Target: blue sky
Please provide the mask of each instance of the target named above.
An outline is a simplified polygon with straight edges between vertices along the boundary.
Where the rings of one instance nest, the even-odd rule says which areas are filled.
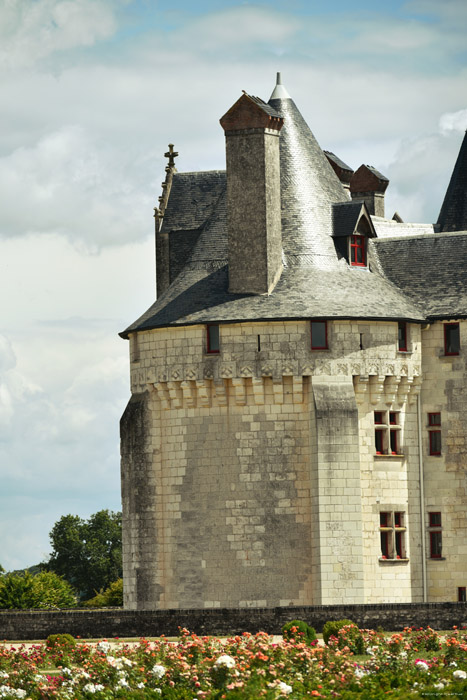
[[[436,220],[467,122],[467,3],[463,0],[415,0],[380,3],[359,0],[240,2],[207,0],[162,2],[143,0],[5,0],[0,3],[0,290],[2,302],[0,328],[0,563],[8,570],[35,564],[49,556],[49,531],[61,515],[71,513],[86,517],[102,508],[120,509],[118,422],[129,396],[128,347],[117,335],[155,300],[153,214],[164,176],[164,154],[170,141],[177,147],[179,171],[224,168],[223,134],[218,121],[244,90],[268,100],[277,70],[322,147],[331,150],[355,169],[363,162],[375,166],[391,180],[386,198],[389,217],[396,209],[407,222]]]

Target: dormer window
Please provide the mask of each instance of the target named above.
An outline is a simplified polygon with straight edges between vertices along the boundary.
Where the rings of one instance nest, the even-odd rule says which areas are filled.
[[[350,238],[350,264],[353,266],[366,266],[366,237],[363,235],[351,235]]]

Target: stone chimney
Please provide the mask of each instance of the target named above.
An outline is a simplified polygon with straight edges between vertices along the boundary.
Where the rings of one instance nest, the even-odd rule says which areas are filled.
[[[325,150],[324,153],[328,161],[342,184],[346,190],[350,190],[350,184],[351,178],[354,173],[352,169],[333,153]]]
[[[282,268],[279,135],[284,121],[276,111],[260,99],[244,93],[219,121],[225,132],[226,144],[229,285],[230,293],[259,294],[270,294],[280,277]]]
[[[371,166],[365,165],[361,165],[354,173],[350,180],[350,191],[352,200],[365,202],[370,214],[375,216],[384,217],[384,194],[389,183],[388,179]]]

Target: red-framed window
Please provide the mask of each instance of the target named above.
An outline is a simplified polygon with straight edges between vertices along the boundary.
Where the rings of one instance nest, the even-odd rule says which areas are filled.
[[[310,326],[311,324],[311,349],[316,350],[328,349],[328,336],[327,321],[319,320],[312,320]]]
[[[434,413],[428,413],[428,425],[429,447],[429,456],[440,456],[442,443],[441,438],[441,413],[438,412]]]
[[[459,355],[460,349],[460,336],[459,323],[445,323],[444,326],[444,355]]]
[[[406,559],[405,542],[405,535],[406,531],[405,522],[405,512],[396,512],[386,511],[379,513],[380,524],[379,525],[381,554],[381,559]]]
[[[441,456],[441,430],[430,430],[429,433],[429,456]]]
[[[442,531],[430,531],[430,558],[434,559],[441,558],[442,552]]]
[[[374,411],[375,437],[375,451],[377,455],[383,455],[387,454],[396,455],[401,455],[400,434],[399,412]]]
[[[458,587],[458,602],[467,602],[467,596],[466,587],[462,586],[463,587]]]
[[[220,339],[219,324],[207,324],[207,353],[216,354],[220,352]]]
[[[351,235],[350,238],[350,264],[353,266],[366,266],[366,237],[362,235]]]
[[[398,322],[398,350],[401,352],[407,352],[408,347],[407,340],[407,322]]]
[[[430,559],[440,559],[442,556],[442,527],[441,512],[429,512],[429,527],[430,555]]]

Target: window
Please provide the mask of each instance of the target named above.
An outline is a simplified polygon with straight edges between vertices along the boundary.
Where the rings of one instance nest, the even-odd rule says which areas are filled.
[[[441,456],[441,413],[428,413],[428,424],[429,446],[429,455],[434,456]]]
[[[401,455],[400,434],[400,413],[389,411],[374,411],[375,437],[375,451],[377,455]]]
[[[311,321],[311,349],[328,349],[327,330],[327,321]]]
[[[401,352],[407,352],[408,348],[407,341],[407,324],[404,322],[398,322],[398,350]]]
[[[219,324],[207,324],[207,353],[219,353],[220,348]]]
[[[429,525],[430,547],[430,559],[440,559],[442,555],[442,533],[441,512],[429,512]]]
[[[352,266],[366,266],[366,237],[362,235],[351,235],[350,238],[350,262]]]
[[[460,350],[460,342],[459,323],[445,323],[444,326],[444,351],[445,355],[458,355]]]
[[[405,542],[405,535],[406,531],[405,522],[405,513],[398,511],[384,511],[379,513],[380,519],[379,529],[380,533],[381,557],[383,560],[390,559],[406,559]]]
[[[458,587],[458,602],[467,602],[466,589],[466,587]]]

